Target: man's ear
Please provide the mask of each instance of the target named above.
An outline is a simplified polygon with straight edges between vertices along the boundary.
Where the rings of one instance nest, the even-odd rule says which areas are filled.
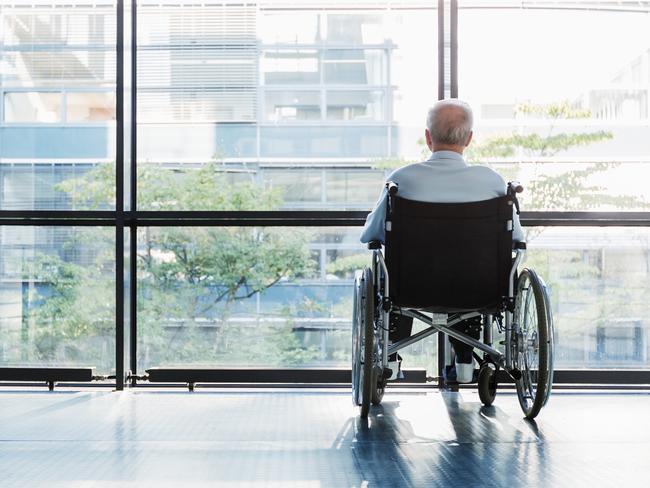
[[[425,131],[425,138],[427,146],[432,152],[433,150],[433,145],[431,136],[430,132],[428,128],[426,128]]]
[[[465,144],[465,147],[469,146],[470,142],[471,143],[473,136],[473,131],[470,131],[469,135]]]

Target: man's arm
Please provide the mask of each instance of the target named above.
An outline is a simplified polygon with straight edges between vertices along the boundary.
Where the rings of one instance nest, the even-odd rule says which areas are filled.
[[[384,188],[372,212],[368,214],[360,239],[363,244],[375,240],[380,240],[383,244],[385,237],[385,220],[387,200],[387,190]]]

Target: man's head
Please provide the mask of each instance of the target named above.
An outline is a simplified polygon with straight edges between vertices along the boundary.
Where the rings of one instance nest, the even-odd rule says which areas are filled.
[[[427,118],[425,134],[427,145],[431,151],[450,150],[462,154],[464,149],[469,145],[473,135],[472,130],[473,118],[472,111],[468,104],[458,99],[446,99],[438,102],[429,110]]]

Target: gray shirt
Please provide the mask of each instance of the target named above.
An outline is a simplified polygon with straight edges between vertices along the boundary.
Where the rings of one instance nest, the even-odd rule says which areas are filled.
[[[393,171],[386,180],[399,184],[399,196],[416,201],[443,203],[452,203],[473,202],[492,199],[506,194],[506,183],[500,175],[488,167],[467,165],[460,154],[452,151],[435,151],[428,161],[408,165]],[[368,216],[360,240],[365,243],[375,239],[384,242],[384,232],[387,200],[387,190],[384,188],[374,209]],[[524,242],[524,236],[518,216],[513,205],[513,241]]]

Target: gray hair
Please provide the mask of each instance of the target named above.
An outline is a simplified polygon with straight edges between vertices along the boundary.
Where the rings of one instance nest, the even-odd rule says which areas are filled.
[[[454,145],[464,145],[472,129],[473,121],[473,116],[471,108],[466,102],[456,99],[445,99],[436,103],[428,112],[426,124],[434,143]]]

